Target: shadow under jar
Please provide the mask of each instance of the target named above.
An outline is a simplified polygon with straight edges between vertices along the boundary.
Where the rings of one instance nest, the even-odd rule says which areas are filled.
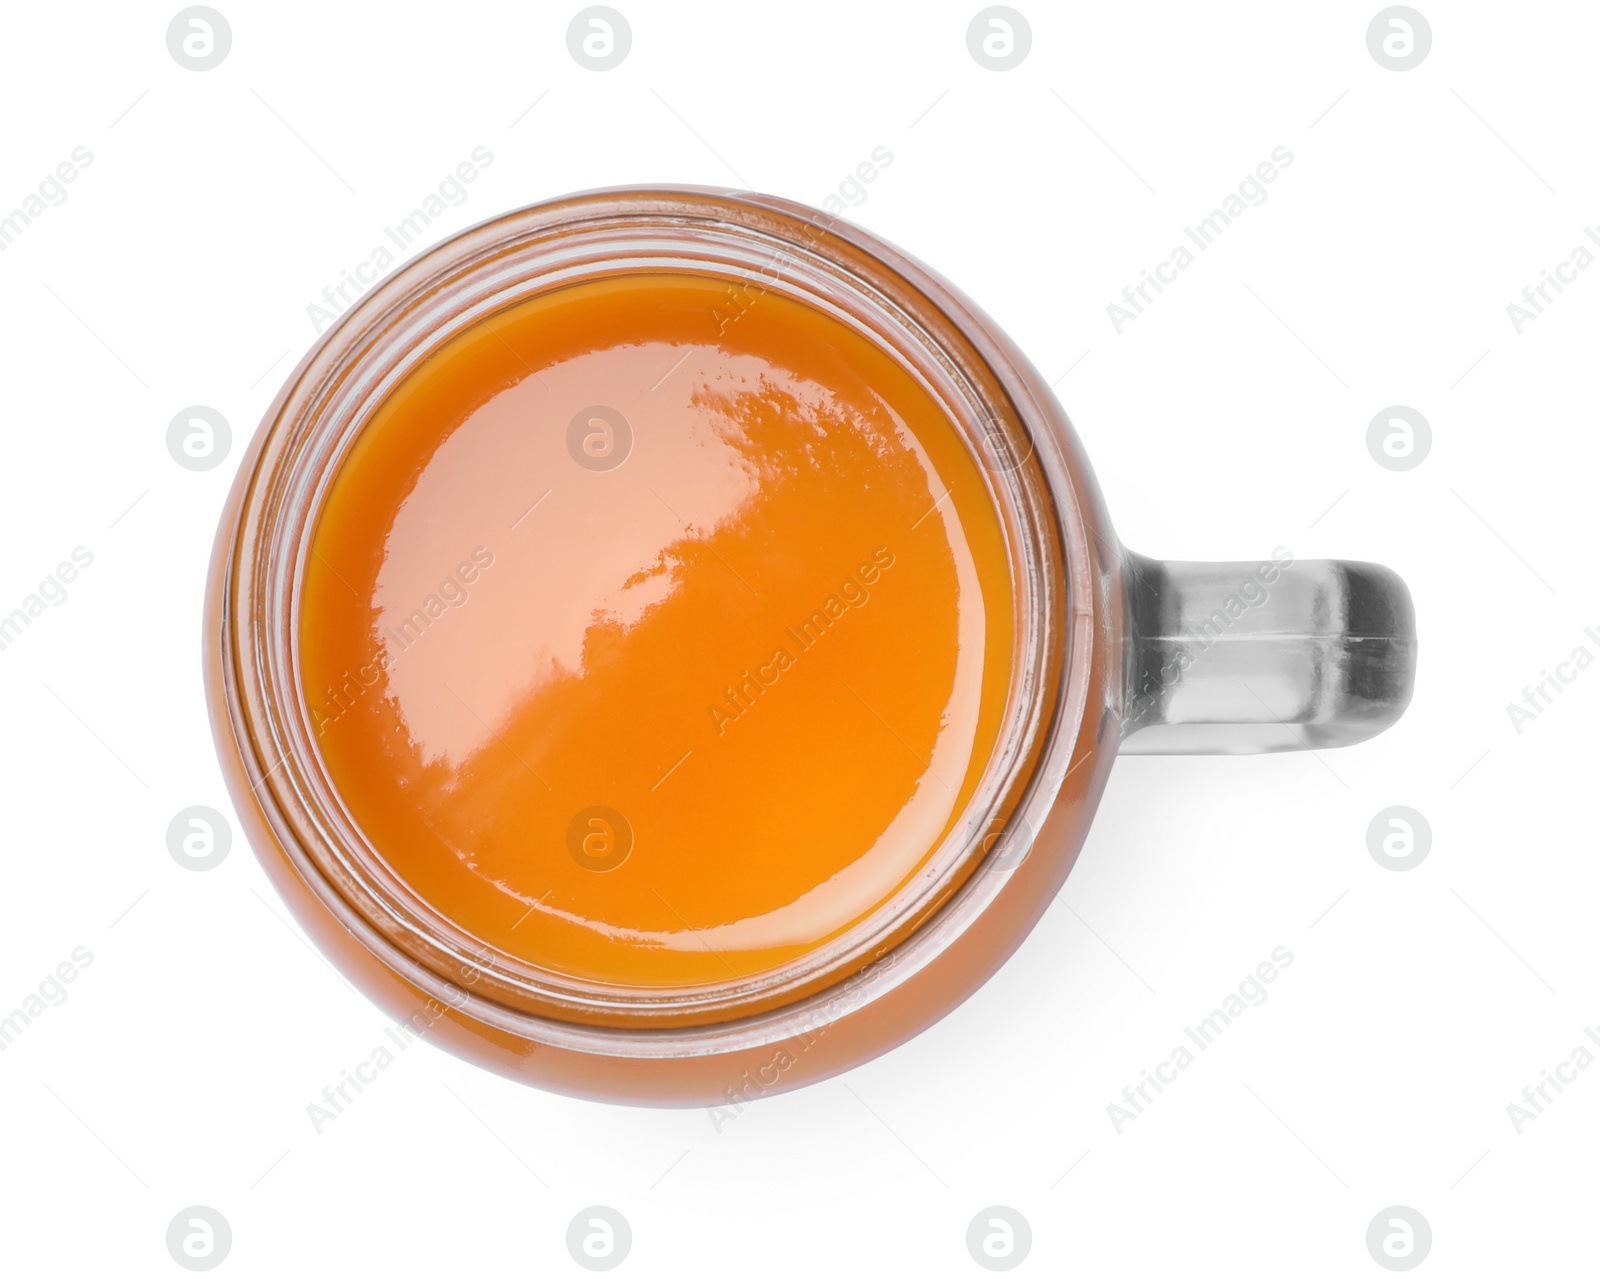
[[[853,1067],[913,1036],[973,993],[1021,943],[1069,873],[1117,752],[1235,753],[1344,745],[1383,729],[1409,701],[1415,662],[1414,618],[1404,584],[1377,565],[1273,557],[1243,564],[1160,563],[1122,550],[1067,417],[1030,363],[970,301],[918,263],[862,230],[788,200],[694,188],[615,189],[550,201],[478,225],[406,265],[359,300],[299,365],[273,403],[237,477],[216,541],[207,598],[204,665],[217,745],[238,812],[267,872],[311,937],[349,979],[414,1032],[496,1071],[557,1092],[640,1104],[703,1105],[785,1091]],[[770,636],[738,663],[743,635]]]

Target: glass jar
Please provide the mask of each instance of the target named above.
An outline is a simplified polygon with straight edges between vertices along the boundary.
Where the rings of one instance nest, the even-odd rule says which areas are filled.
[[[791,201],[693,187],[605,190],[543,203],[480,224],[408,263],[359,299],[301,362],[274,401],[241,466],[219,530],[208,584],[204,660],[215,738],[239,816],[268,874],[310,936],[349,979],[413,1032],[510,1077],[572,1095],[653,1104],[720,1104],[787,1090],[850,1068],[909,1038],[964,1000],[1005,961],[1049,905],[1074,861],[1118,751],[1236,752],[1345,744],[1392,723],[1409,699],[1415,656],[1414,623],[1404,585],[1377,566],[1277,558],[1257,564],[1163,564],[1127,553],[1117,544],[1090,469],[1066,416],[1035,369],[984,314],[939,276],[866,232]],[[921,380],[978,457],[1006,538],[1016,610],[1012,676],[1001,733],[965,811],[923,870],[868,918],[825,946],[760,975],[680,988],[631,989],[559,976],[486,946],[398,878],[348,813],[320,758],[298,671],[298,601],[312,532],[332,478],[386,394],[453,336],[539,293],[613,275],[680,271],[725,279],[731,314],[774,291],[823,311],[869,338]]]

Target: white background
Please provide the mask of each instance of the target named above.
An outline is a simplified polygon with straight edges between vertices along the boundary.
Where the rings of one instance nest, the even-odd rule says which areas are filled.
[[[1548,1274],[1592,1269],[1600,1068],[1590,1068],[1519,1134],[1506,1111],[1597,1024],[1594,668],[1519,735],[1504,709],[1600,627],[1594,546],[1596,269],[1517,335],[1505,309],[1600,224],[1595,148],[1600,11],[1590,4],[1452,5],[1422,0],[1434,47],[1414,71],[1380,68],[1364,40],[1378,3],[1052,6],[1021,0],[1034,45],[1016,70],[984,70],[965,47],[975,3],[773,5],[620,1],[634,44],[615,71],[589,72],[569,56],[564,32],[578,5],[218,3],[233,28],[232,53],[204,74],[178,67],[164,41],[176,5],[12,6],[0,56],[0,213],[83,145],[93,164],[0,255],[4,437],[0,484],[0,613],[15,607],[78,545],[94,563],[0,658],[6,841],[0,893],[0,1015],[80,945],[94,961],[0,1056],[0,1263],[9,1274],[176,1274],[164,1232],[185,1205],[216,1207],[235,1235],[221,1273],[574,1274],[565,1228],[590,1203],[622,1211],[635,1237],[623,1274],[974,1274],[966,1223],[992,1203],[1016,1208],[1034,1232],[1022,1274],[1378,1275],[1364,1236],[1380,1208],[1412,1206],[1434,1231],[1423,1274]],[[215,522],[246,438],[314,332],[305,308],[479,145],[494,161],[431,236],[573,189],[653,180],[748,186],[819,204],[879,145],[894,159],[848,216],[934,265],[990,311],[1052,380],[1084,439],[1125,542],[1174,559],[1343,556],[1393,565],[1413,590],[1422,641],[1416,697],[1400,726],[1366,745],[1320,755],[1120,760],[1072,879],[1018,955],[978,996],[915,1041],[843,1078],[751,1107],[719,1131],[704,1112],[614,1108],[539,1093],[418,1046],[318,1136],[305,1107],[380,1042],[385,1019],[308,949],[243,843],[205,874],[175,865],[164,832],[180,808],[230,809],[213,754],[198,668],[200,595]],[[1269,994],[1119,1136],[1105,1109],[1278,945],[1295,957]],[[1279,145],[1294,164],[1145,314],[1118,336],[1105,308]],[[1365,449],[1368,420],[1390,404],[1412,405],[1432,423],[1433,451],[1414,471],[1385,471]],[[235,430],[227,462],[193,474],[167,456],[167,422],[187,404],[214,405]],[[1427,860],[1397,874],[1368,855],[1367,823],[1394,803],[1423,812],[1434,834]]]

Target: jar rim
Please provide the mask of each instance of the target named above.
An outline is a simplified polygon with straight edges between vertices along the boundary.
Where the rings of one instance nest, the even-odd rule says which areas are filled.
[[[692,186],[601,190],[529,206],[472,227],[403,265],[352,305],[304,359],[270,408],[230,527],[221,612],[225,714],[265,821],[312,891],[387,967],[463,1014],[535,1041],[625,1056],[699,1054],[771,1042],[826,1022],[908,979],[975,920],[1024,856],[1058,792],[1084,712],[1095,620],[1086,529],[1069,465],[1030,370],[982,313],[935,274],[867,232],[790,201]],[[1002,729],[977,787],[950,833],[913,879],[835,941],[750,977],[686,987],[628,988],[572,979],[484,946],[392,871],[352,818],[323,766],[298,669],[298,606],[311,535],[330,481],[379,404],[419,363],[459,333],[536,294],[604,276],[658,268],[757,280],[849,322],[911,370],[938,399],[980,462],[1011,551],[1016,641]]]

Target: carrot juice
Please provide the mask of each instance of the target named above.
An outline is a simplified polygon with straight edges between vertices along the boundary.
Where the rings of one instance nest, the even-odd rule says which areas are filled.
[[[905,366],[840,319],[771,291],[731,310],[724,279],[667,273],[616,276],[548,291],[463,331],[398,383],[362,430],[324,495],[300,587],[298,678],[323,765],[358,827],[399,878],[482,943],[557,975],[626,987],[661,988],[723,982],[766,972],[842,936],[907,886],[961,820],[1001,730],[1015,638],[1010,555],[985,472],[935,398]]]

